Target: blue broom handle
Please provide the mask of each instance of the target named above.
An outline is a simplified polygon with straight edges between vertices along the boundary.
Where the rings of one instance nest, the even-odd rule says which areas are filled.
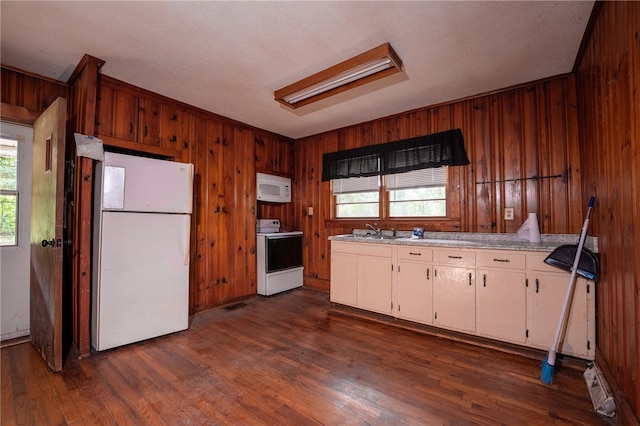
[[[575,282],[576,275],[586,236],[591,213],[595,200],[595,195],[590,198],[587,214],[582,228],[578,246],[571,273],[568,289],[565,297],[560,320],[557,328],[555,337],[552,348],[554,355],[558,348],[559,341],[567,318],[567,315]],[[549,365],[554,365],[555,360],[549,360]]]

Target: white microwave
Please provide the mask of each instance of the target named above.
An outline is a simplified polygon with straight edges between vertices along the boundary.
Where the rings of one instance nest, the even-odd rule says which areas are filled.
[[[257,200],[266,202],[285,203],[291,202],[291,179],[283,177],[261,173],[257,173]]]

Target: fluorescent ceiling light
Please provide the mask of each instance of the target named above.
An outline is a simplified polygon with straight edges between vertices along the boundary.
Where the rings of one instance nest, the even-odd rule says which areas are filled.
[[[361,85],[401,71],[402,62],[388,42],[377,47],[299,81],[274,92],[275,100],[291,108],[296,108],[319,100]]]

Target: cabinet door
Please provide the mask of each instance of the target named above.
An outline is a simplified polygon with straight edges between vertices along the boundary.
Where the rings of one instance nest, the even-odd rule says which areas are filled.
[[[359,256],[358,261],[358,292],[357,290],[358,307],[364,309],[385,314],[392,314],[392,262],[391,258],[384,258],[364,256]]]
[[[149,100],[150,99],[139,98],[139,122],[140,124],[138,142],[148,145],[155,146],[160,146],[160,102]]]
[[[339,303],[355,307],[358,305],[358,256],[353,254],[341,253],[333,253],[331,257],[330,292],[330,298],[331,302]]]
[[[476,293],[476,331],[479,335],[517,343],[525,343],[526,337],[526,290],[525,286],[526,274],[522,271],[479,270]]]
[[[96,135],[102,135],[110,137],[113,137],[113,123],[114,101],[114,90],[108,87],[100,86],[97,99],[96,110],[95,131]]]
[[[433,297],[434,325],[445,327],[467,332],[475,332],[475,269],[471,268],[452,267],[437,265],[434,268]]]
[[[423,323],[432,323],[433,312],[432,277],[433,272],[431,264],[420,262],[399,261],[398,266],[398,315],[400,318]]]
[[[193,115],[186,111],[176,107],[175,105],[162,105],[162,134],[161,143],[162,147],[177,150],[185,149],[190,141]]]
[[[134,95],[124,91],[114,90],[113,95],[112,134],[114,138],[132,141],[136,141],[137,135],[138,111],[138,98]]]
[[[551,274],[537,273],[528,277],[527,298],[527,314],[528,344],[542,349],[548,349],[554,340],[568,286],[569,274]],[[587,301],[588,299],[587,290],[588,282],[584,279],[579,277],[576,281],[568,320],[566,324],[564,336],[559,345],[557,352],[582,358],[593,358],[593,351],[591,347],[595,342],[589,342]]]

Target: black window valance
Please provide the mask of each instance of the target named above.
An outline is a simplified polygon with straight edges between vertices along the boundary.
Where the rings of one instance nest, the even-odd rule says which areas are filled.
[[[448,131],[392,142],[323,154],[323,166],[322,181],[352,177],[360,177],[400,173],[414,170],[444,166],[468,165],[470,163],[466,154],[461,129],[456,129]]]

